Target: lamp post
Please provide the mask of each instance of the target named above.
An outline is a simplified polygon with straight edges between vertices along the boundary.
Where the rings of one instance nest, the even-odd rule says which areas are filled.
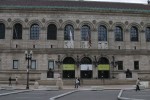
[[[114,67],[116,67],[118,63],[119,62],[115,61],[115,57],[113,55],[112,57],[113,61],[111,62],[113,67],[113,71],[112,78],[116,78],[114,76]]]
[[[32,59],[32,51],[27,51],[26,49],[25,54],[25,58],[28,62],[27,69],[27,80],[26,89],[29,89],[29,67],[30,69],[29,61],[33,60]]]
[[[79,57],[77,54],[76,64],[78,68],[80,64]]]
[[[98,57],[94,56],[94,60],[93,63],[95,66],[96,68],[98,65],[98,63],[97,58]]]
[[[60,65],[63,63],[60,59],[60,55],[58,55],[58,59],[59,60],[55,61],[59,68],[59,73],[61,78],[61,72]]]

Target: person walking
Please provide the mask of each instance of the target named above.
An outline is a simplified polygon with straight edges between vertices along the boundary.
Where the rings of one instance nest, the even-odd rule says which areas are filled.
[[[12,80],[10,75],[9,80],[9,86],[11,86],[12,85],[11,80]]]
[[[80,82],[80,78],[78,78],[79,84],[78,82],[79,87],[81,85]]]
[[[78,88],[79,82],[78,78],[76,78],[75,81],[75,88]]]
[[[136,91],[140,91],[139,84],[140,86],[140,79],[138,78],[136,82]]]
[[[18,77],[16,77],[15,81],[17,82],[15,82],[17,86],[18,84]]]

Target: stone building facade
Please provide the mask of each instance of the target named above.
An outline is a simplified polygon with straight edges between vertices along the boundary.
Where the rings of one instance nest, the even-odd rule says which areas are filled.
[[[15,77],[19,77],[19,79],[26,79],[27,67],[27,62],[25,58],[25,50],[32,51],[33,53],[29,71],[30,75],[30,79],[37,80],[45,80],[51,78],[56,78],[61,77],[65,79],[69,79],[77,77],[90,79],[97,78],[99,79],[104,78],[109,79],[113,78],[118,79],[137,79],[137,77],[145,79],[150,79],[150,14],[150,10],[149,5],[135,4],[112,3],[98,2],[72,1],[44,1],[41,3],[36,2],[36,3],[22,1],[8,2],[9,0],[4,1],[0,1],[0,32],[1,36],[0,43],[0,80],[6,79],[10,76]],[[52,32],[56,33],[56,38],[48,38],[48,33]],[[107,4],[106,8],[101,6]],[[109,9],[108,6],[112,5]],[[71,4],[74,4],[73,8]],[[50,27],[53,30],[49,30]],[[122,6],[122,8],[118,7]],[[135,8],[138,7],[139,9]]]

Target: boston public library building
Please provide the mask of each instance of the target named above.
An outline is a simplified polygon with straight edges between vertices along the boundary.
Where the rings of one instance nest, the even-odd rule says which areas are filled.
[[[74,82],[75,77],[78,77],[83,80],[92,80],[93,83],[99,80],[105,79],[105,84],[106,84],[124,81],[135,81],[138,77],[144,80],[150,80],[150,4],[119,3],[107,2],[85,1],[78,0],[66,1],[62,0],[58,1],[54,0],[1,0],[0,3],[0,81],[8,81],[10,75],[14,80],[17,76],[19,81],[26,81],[28,71],[29,73],[29,78],[30,82],[36,80],[40,82],[55,80],[59,77],[64,81],[70,81]]]

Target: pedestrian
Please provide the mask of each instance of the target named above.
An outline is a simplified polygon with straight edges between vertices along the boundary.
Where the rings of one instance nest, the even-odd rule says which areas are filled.
[[[75,88],[78,88],[79,82],[78,78],[76,78],[75,81]]]
[[[9,86],[11,86],[12,85],[11,80],[12,80],[10,75],[9,80]]]
[[[139,84],[140,86],[140,79],[138,78],[136,82],[136,91],[140,91]]]
[[[81,85],[80,82],[80,78],[78,78],[79,84],[78,82],[79,87]]]
[[[15,82],[17,86],[18,84],[18,77],[16,77],[15,81],[17,82]]]

